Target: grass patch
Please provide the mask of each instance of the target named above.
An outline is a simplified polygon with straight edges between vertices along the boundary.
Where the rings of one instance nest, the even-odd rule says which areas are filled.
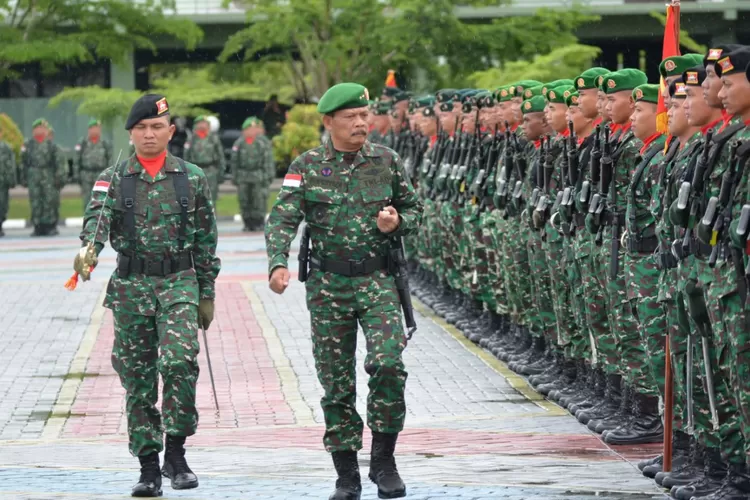
[[[216,209],[218,216],[233,216],[240,213],[238,198],[235,192],[230,194],[221,194],[217,202]],[[22,219],[26,220],[30,219],[31,210],[28,198],[15,198],[10,198],[8,219]],[[83,208],[81,199],[78,197],[65,197],[61,199],[60,214],[61,219],[83,216]],[[274,190],[270,192],[267,208],[269,212],[278,195],[278,191]]]

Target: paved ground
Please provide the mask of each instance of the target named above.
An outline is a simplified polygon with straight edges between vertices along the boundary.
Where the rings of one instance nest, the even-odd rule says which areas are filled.
[[[30,239],[27,230],[11,231],[0,243],[0,302],[3,306],[0,352],[0,498],[37,499],[80,498],[126,498],[137,477],[137,461],[127,453],[122,389],[109,361],[113,334],[111,314],[100,306],[105,283],[114,265],[114,253],[105,249],[93,279],[70,293],[63,288],[78,244],[75,230],[66,228],[61,236],[50,239]],[[504,365],[463,339],[459,333],[420,307],[418,330],[404,357],[410,375],[407,386],[408,422],[398,446],[399,467],[408,485],[409,499],[582,499],[586,498],[639,499],[663,498],[659,491],[634,468],[634,461],[654,453],[654,448],[610,448],[557,406],[544,400]],[[268,499],[327,498],[333,483],[332,465],[322,446],[321,389],[314,373],[303,287],[296,281],[282,298],[268,291],[262,235],[241,233],[236,225],[221,226],[220,251],[223,267],[218,288],[217,317],[208,334],[220,409],[214,408],[205,359],[202,355],[198,394],[201,422],[198,434],[188,441],[190,462],[202,482],[198,490],[175,492],[165,485],[165,497],[189,499],[260,498]],[[358,407],[364,415],[365,373],[360,365]],[[374,486],[367,483],[363,499],[376,499]],[[369,458],[364,451],[359,458],[365,474]]]

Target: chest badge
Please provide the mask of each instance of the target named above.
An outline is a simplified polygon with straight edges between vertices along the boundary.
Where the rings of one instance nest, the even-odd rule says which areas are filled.
[[[328,167],[326,167],[321,170],[321,172],[322,176],[327,177],[331,176],[332,174],[332,169]]]

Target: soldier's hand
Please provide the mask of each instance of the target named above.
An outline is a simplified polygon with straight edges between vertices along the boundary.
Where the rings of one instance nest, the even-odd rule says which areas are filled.
[[[290,274],[287,268],[283,267],[279,267],[274,269],[271,275],[269,282],[269,286],[271,290],[278,294],[281,294],[285,291],[289,284],[290,278]]]
[[[207,330],[212,322],[214,317],[214,301],[211,299],[200,299],[198,308],[200,325],[203,329]]]
[[[391,206],[387,206],[378,213],[377,226],[380,231],[384,233],[390,233],[396,230],[399,225],[399,216],[397,210]]]
[[[98,264],[98,260],[95,248],[93,244],[89,243],[89,244],[81,248],[75,258],[73,267],[83,281],[89,281],[91,272]]]

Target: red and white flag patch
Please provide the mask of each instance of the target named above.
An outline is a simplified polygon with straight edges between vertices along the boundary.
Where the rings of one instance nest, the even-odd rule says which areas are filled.
[[[287,174],[284,178],[282,186],[291,187],[301,187],[302,175],[296,174]]]
[[[96,181],[94,185],[93,190],[94,192],[99,191],[103,192],[107,192],[109,188],[110,184],[109,182],[105,181]]]

